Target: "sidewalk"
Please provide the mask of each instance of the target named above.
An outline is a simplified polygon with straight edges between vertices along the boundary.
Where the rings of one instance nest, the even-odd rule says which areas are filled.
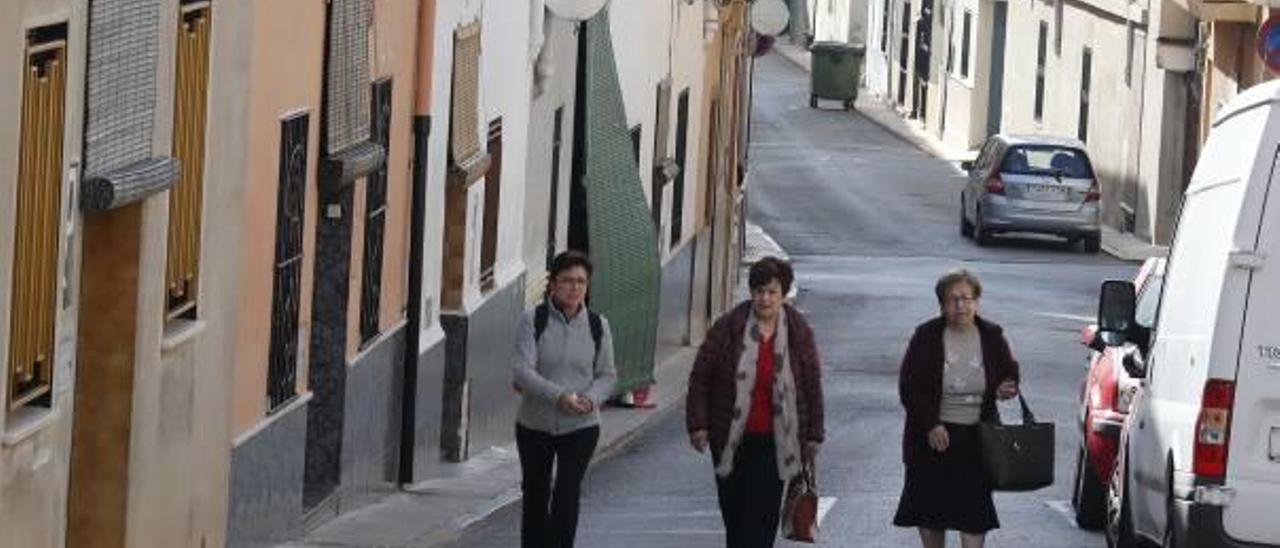
[[[339,516],[299,539],[276,547],[281,548],[434,548],[455,540],[470,526],[483,520],[495,512],[520,499],[520,475],[517,451],[513,442],[475,456],[465,463],[444,465],[438,477],[390,493],[381,501]],[[657,407],[646,409],[606,407],[602,410],[601,438],[593,463],[598,463],[617,454],[649,427],[682,407],[687,381],[697,348],[685,347],[658,365],[655,372],[656,384],[651,395]],[[778,244],[757,226],[748,223],[742,267],[765,255],[787,256]],[[740,298],[747,298],[745,273],[736,292]]]
[[[863,88],[855,102],[855,110],[861,115],[919,149],[937,158],[952,162],[975,159],[978,150],[963,150],[947,145],[925,129],[921,122],[904,118],[897,110],[893,103],[874,96]],[[1126,261],[1139,261],[1150,257],[1168,255],[1167,247],[1153,245],[1138,239],[1129,233],[1121,232],[1104,225],[1102,232],[1102,248],[1106,253]],[[785,41],[777,41],[774,50],[806,71],[811,71],[810,53],[802,47]]]

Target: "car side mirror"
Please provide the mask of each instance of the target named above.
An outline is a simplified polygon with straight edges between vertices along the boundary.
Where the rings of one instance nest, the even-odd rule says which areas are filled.
[[[960,163],[961,169],[967,172],[973,170],[974,166],[974,161],[970,160],[965,160]]]
[[[1111,280],[1103,282],[1100,293],[1098,319],[1098,331],[1104,342],[1109,346],[1118,346],[1128,342],[1130,335],[1135,324],[1136,302],[1136,290],[1134,284],[1128,281]]]
[[[1123,367],[1130,377],[1138,379],[1145,378],[1146,374],[1146,365],[1141,352],[1137,347],[1130,347],[1124,353],[1121,361]]]

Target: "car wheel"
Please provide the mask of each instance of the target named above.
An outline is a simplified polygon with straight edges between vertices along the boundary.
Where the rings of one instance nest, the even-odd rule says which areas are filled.
[[[1106,486],[1098,480],[1096,472],[1089,457],[1087,449],[1083,442],[1077,452],[1075,478],[1072,501],[1072,505],[1075,512],[1075,521],[1080,528],[1090,530],[1101,529],[1106,519],[1106,509],[1107,493]]]
[[[960,229],[960,233],[962,237],[972,237],[974,233],[974,225],[966,219],[963,197],[961,198],[960,213],[960,219],[959,223]]]
[[[987,246],[991,244],[991,232],[986,226],[981,209],[976,209],[975,212],[974,239],[979,246]]]
[[[1096,254],[1101,250],[1101,235],[1093,235],[1091,236],[1087,236],[1083,238],[1083,248],[1085,253]]]
[[[1127,467],[1118,462],[1108,489],[1104,534],[1108,548],[1140,548],[1133,531],[1128,498],[1124,487],[1126,479]]]
[[[1166,525],[1165,530],[1161,544],[1161,548],[1175,548],[1178,546],[1177,537],[1177,529],[1175,526],[1176,521],[1172,498],[1171,495],[1166,503]],[[1169,488],[1172,489],[1172,484]]]

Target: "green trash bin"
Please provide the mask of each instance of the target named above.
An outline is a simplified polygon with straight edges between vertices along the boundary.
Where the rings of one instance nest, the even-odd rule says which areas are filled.
[[[841,101],[846,110],[852,109],[857,96],[865,50],[864,46],[837,42],[816,42],[810,47],[811,59],[811,83],[810,108],[817,108],[818,99],[823,99]]]

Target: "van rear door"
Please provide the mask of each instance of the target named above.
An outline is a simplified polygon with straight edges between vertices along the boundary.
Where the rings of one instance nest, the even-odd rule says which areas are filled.
[[[1280,544],[1280,520],[1276,519],[1276,505],[1280,498],[1280,180],[1280,153],[1276,153],[1266,188],[1250,188],[1248,197],[1264,203],[1253,250],[1248,249],[1248,239],[1239,239],[1233,262],[1235,268],[1249,271],[1244,323],[1237,364],[1234,400],[1231,416],[1226,485],[1236,491],[1235,499],[1224,509],[1223,526],[1228,535],[1238,540],[1269,545]]]

